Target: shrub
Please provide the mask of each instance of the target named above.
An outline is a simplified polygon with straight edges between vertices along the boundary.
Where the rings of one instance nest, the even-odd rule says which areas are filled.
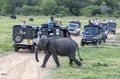
[[[101,7],[97,6],[90,5],[90,6],[83,8],[80,10],[80,15],[87,16],[93,16],[97,14],[100,14],[100,8]]]
[[[57,4],[55,0],[42,0],[41,6],[42,14],[47,15],[55,14],[54,13],[57,6]]]
[[[41,11],[40,7],[38,6],[33,7],[35,6],[28,6],[24,5],[21,10],[21,13],[20,14],[28,16],[26,15],[39,15]]]

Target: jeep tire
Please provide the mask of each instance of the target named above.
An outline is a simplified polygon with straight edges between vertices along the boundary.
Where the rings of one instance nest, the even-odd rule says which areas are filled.
[[[102,39],[99,39],[98,43],[99,42],[100,45],[102,43]]]
[[[30,48],[31,52],[34,53],[35,47],[35,45],[32,45]]]
[[[15,43],[14,45],[14,51],[17,52],[18,52],[19,48]]]
[[[113,34],[116,34],[116,31],[113,31]]]
[[[106,39],[103,39],[104,44],[106,41]]]
[[[48,36],[44,34],[40,36],[42,37],[40,38],[48,38]]]
[[[15,43],[19,43],[23,41],[23,35],[18,33],[13,36],[13,41],[14,39]]]
[[[86,44],[83,42],[81,42],[81,46],[84,46]]]

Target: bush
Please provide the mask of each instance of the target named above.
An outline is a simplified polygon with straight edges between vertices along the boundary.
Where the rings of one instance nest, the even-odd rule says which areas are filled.
[[[42,14],[47,15],[51,15],[55,13],[55,10],[57,6],[57,4],[55,0],[42,0],[41,6]]]
[[[98,6],[94,6],[92,5],[81,9],[80,11],[80,15],[87,16],[95,16],[96,14],[100,14],[100,7]]]
[[[69,9],[63,6],[59,6],[60,7],[57,7],[55,12],[57,12],[55,13],[61,17],[62,16],[70,16],[71,14],[69,11]]]
[[[20,14],[28,16],[29,15],[39,15],[41,11],[40,7],[38,6],[33,7],[35,6],[28,6],[24,5],[21,10],[21,13]]]

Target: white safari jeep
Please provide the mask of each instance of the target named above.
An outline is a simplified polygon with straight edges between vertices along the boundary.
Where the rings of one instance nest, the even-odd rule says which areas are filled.
[[[38,26],[24,25],[14,25],[13,28],[13,37],[12,35],[14,44],[13,47],[14,45],[14,51],[17,52],[18,52],[18,50],[22,48],[23,49],[30,49],[32,53],[33,51],[34,53],[35,47],[35,46],[38,42],[39,38],[38,34],[39,30],[39,27]]]

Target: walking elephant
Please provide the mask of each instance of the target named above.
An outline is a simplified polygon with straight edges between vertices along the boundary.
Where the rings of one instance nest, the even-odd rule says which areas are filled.
[[[58,68],[60,65],[58,58],[57,54],[58,55],[63,56],[68,56],[69,60],[69,64],[72,65],[73,60],[78,66],[81,66],[81,62],[79,62],[83,60],[81,58],[79,52],[78,44],[70,38],[60,38],[56,37],[58,38],[54,37],[50,37],[52,38],[42,38],[40,39],[38,44],[35,49],[35,57],[37,62],[39,62],[38,57],[38,50],[41,50],[39,51],[44,50],[46,52],[45,55],[42,66],[40,67],[45,67],[48,60],[51,55],[52,55],[54,60],[55,60],[55,62],[57,65]],[[79,61],[75,58],[76,48],[78,51],[78,53],[80,61]]]

